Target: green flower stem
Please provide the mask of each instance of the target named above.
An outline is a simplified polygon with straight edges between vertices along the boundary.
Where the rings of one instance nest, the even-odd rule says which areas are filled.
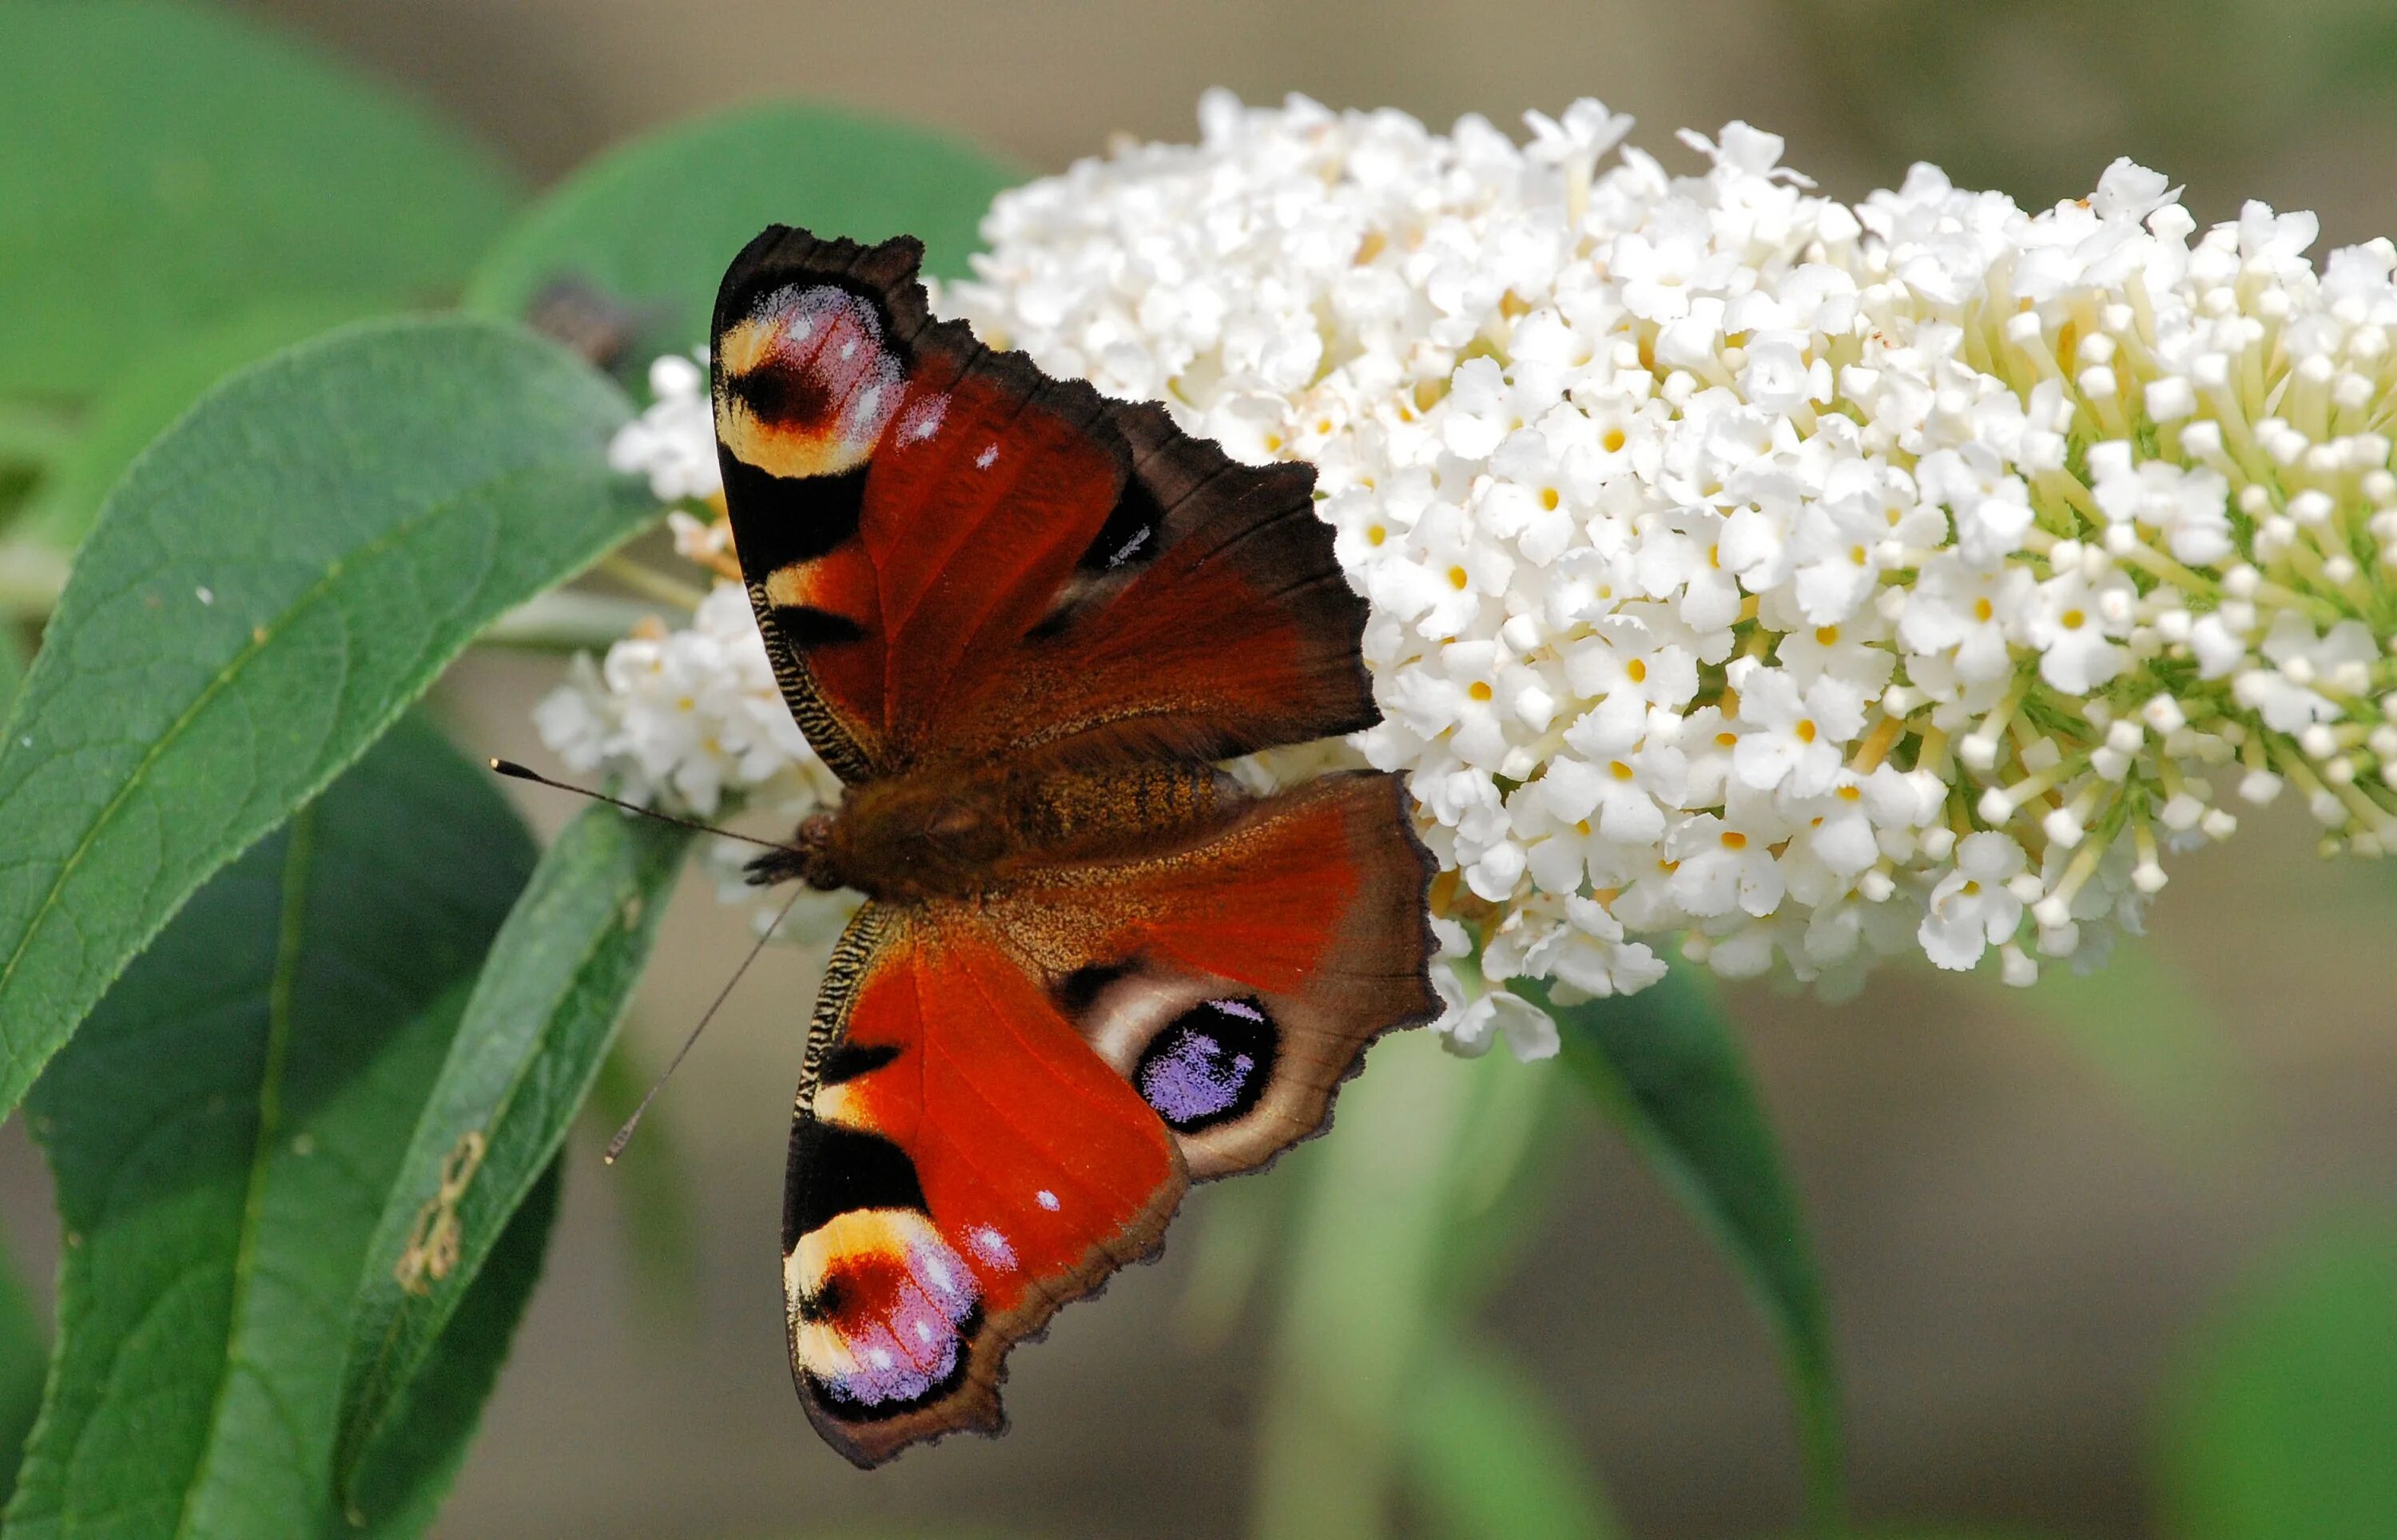
[[[14,541],[0,546],[0,615],[9,619],[47,619],[63,588],[70,564],[66,556],[47,547]]]
[[[76,418],[67,411],[40,403],[18,399],[0,400],[0,466],[43,466],[57,458],[75,438]]]
[[[1370,1072],[1342,1089],[1332,1135],[1312,1156],[1265,1388],[1254,1534],[1265,1540],[1369,1539],[1386,1533],[1412,1370],[1431,1331],[1455,1164],[1475,1080],[1443,1054],[1429,1032],[1411,1030],[1373,1049]]]
[[[601,650],[624,637],[637,622],[657,613],[655,604],[562,588],[543,593],[502,615],[478,639],[481,644],[548,651]]]
[[[654,602],[671,605],[685,613],[694,610],[707,597],[705,590],[665,574],[619,552],[603,558],[594,570]]]

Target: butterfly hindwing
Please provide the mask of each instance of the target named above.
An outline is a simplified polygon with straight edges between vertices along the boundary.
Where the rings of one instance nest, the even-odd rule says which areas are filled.
[[[998,1430],[999,1363],[1009,1347],[1120,1265],[1153,1250],[1187,1182],[1180,1154],[1162,1124],[1129,1083],[1089,1050],[1054,1002],[983,926],[955,915],[907,913],[866,906],[851,928],[865,955],[848,989],[845,1034],[810,1110],[795,1121],[786,1201],[784,1279],[793,1372],[811,1419],[833,1445],[860,1466],[875,1465],[913,1441],[960,1428]]]
[[[1394,777],[1362,774],[1332,777],[1234,811],[1204,833],[1117,857],[1046,867],[997,887],[981,904],[861,909],[828,980],[845,1032],[810,1111],[796,1122],[783,1240],[794,1373],[817,1426],[853,1461],[875,1464],[908,1443],[957,1428],[997,1429],[999,1367],[1008,1348],[1124,1263],[1152,1252],[1187,1182],[1251,1169],[1322,1125],[1331,1094],[1379,1030],[1427,1018],[1436,1005],[1424,983],[1426,857],[1411,835]]]
[[[1432,865],[1413,833],[1396,777],[1358,772],[1330,776],[1237,809],[1222,826],[1120,856],[1039,865],[987,896],[985,912],[1034,970],[1051,980],[1086,1042],[1136,1087],[1175,1135],[1194,1180],[1250,1170],[1321,1126],[1332,1092],[1380,1030],[1429,1019],[1437,1008],[1424,972],[1434,945],[1424,914]]]
[[[915,274],[919,248],[903,238],[870,248],[775,227],[752,243],[728,272],[714,321],[714,396],[727,500],[744,574],[794,714],[844,779],[1038,747],[1210,759],[1356,730],[1375,718],[1358,650],[1365,609],[1342,578],[1313,512],[1312,471],[1298,464],[1244,467],[1177,430],[1158,408],[1108,401],[1080,381],[1048,379],[1022,355],[984,349],[961,323],[932,321]]]

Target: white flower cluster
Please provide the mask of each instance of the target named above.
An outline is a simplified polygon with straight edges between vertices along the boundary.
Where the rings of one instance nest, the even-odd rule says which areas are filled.
[[[1854,208],[1810,193],[1772,136],[1740,125],[1683,139],[1710,168],[1677,178],[1637,149],[1595,176],[1627,123],[1586,100],[1518,144],[1475,117],[1441,137],[1399,113],[1335,113],[1302,99],[1265,111],[1213,94],[1196,146],[1136,145],[1001,196],[984,226],[990,252],[951,299],[987,336],[1117,394],[1153,397],[1239,456],[1314,461],[1346,567],[1373,605],[1366,649],[1386,721],[1359,740],[1372,763],[1409,773],[1429,843],[1467,888],[1448,909],[1481,924],[1486,977],[1546,976],[1588,995],[1640,988],[1662,971],[1641,936],[1673,936],[1719,972],[1849,982],[1874,955],[1919,949],[1944,968],[1970,968],[1994,949],[2008,982],[2032,981],[2040,956],[2093,958],[2165,882],[2161,852],[2232,832],[2214,772],[2253,803],[2294,784],[2336,844],[2365,854],[2397,846],[2397,674],[2382,646],[2397,627],[2397,481],[2388,471],[2397,249],[2383,240],[2308,262],[2316,222],[2258,206],[2201,236],[2162,177],[2119,160],[2089,198],[2029,216],[1999,193],[1960,192],[1928,165]],[[1482,1042],[1508,1018],[1457,989],[1449,1024]]]
[[[1811,194],[1772,136],[1734,123],[1717,140],[1683,134],[1709,169],[1677,178],[1637,149],[1597,174],[1628,123],[1586,100],[1517,143],[1476,117],[1440,136],[1399,113],[1334,113],[1303,99],[1258,111],[1218,92],[1202,102],[1200,144],[1132,146],[1001,196],[984,227],[990,251],[944,301],[989,339],[1119,395],[1153,398],[1242,458],[1313,461],[1344,564],[1373,605],[1365,649],[1386,720],[1356,745],[1373,763],[1408,773],[1427,842],[1456,876],[1440,890],[1447,950],[1481,956],[1440,979],[1453,1044],[1547,1052],[1554,1037],[1491,980],[1551,977],[1565,997],[1634,990],[1662,976],[1657,937],[1722,972],[1851,984],[1874,957],[1914,949],[1960,970],[1996,951],[2008,982],[2030,983],[2041,957],[2092,960],[2166,882],[2161,854],[2234,830],[2216,782],[2257,804],[2294,785],[2337,849],[2397,849],[2397,482],[2389,470],[2397,249],[2383,240],[2308,262],[2315,221],[2261,207],[2201,235],[2161,176],[2117,161],[2090,198],[2029,216],[1999,193],[1959,192],[1930,166],[1853,207]],[[697,374],[666,360],[656,408],[619,442],[620,460],[682,498],[715,489]],[[644,777],[674,782],[677,762],[619,737]],[[743,685],[751,711],[771,698],[760,656]],[[553,704],[560,741],[597,742]],[[686,520],[685,550],[707,558],[705,530]]]
[[[537,705],[533,720],[543,743],[577,774],[605,772],[618,796],[704,818],[716,816],[728,800],[817,804],[836,792],[837,783],[813,753],[782,699],[742,584],[719,581],[682,630],[649,622],[610,648],[603,664],[581,655],[571,664],[568,680]]]

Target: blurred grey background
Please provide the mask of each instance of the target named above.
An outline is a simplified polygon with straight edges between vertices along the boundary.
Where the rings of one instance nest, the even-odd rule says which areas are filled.
[[[1112,133],[1187,139],[1198,91],[1220,83],[1256,101],[1300,89],[1337,106],[1399,106],[1440,126],[1467,110],[1501,124],[1592,94],[1640,118],[1636,139],[1681,165],[1670,131],[1743,118],[1788,136],[1788,161],[1844,197],[1898,179],[1916,158],[2035,204],[2085,192],[2113,155],[2129,153],[2183,180],[2202,220],[2232,215],[2243,198],[2319,209],[2331,245],[2397,229],[2390,21],[2364,0],[2029,1],[1691,0],[1673,5],[1490,0],[1307,6],[1280,1],[796,4],[775,0],[258,0],[249,7],[453,113],[542,182],[623,137],[676,117],[771,94],[810,94],[945,126],[1044,171],[1102,148]],[[2319,862],[2293,808],[2180,865],[2127,980],[2164,979],[2126,1010],[2063,983],[2029,994],[1899,967],[1839,1006],[1743,989],[1733,998],[1822,1248],[1842,1354],[1858,1508],[1864,1515],[2013,1521],[2090,1536],[2157,1533],[2146,1472],[2155,1409],[2185,1334],[2256,1249],[2313,1215],[2384,1194],[2397,1149],[2397,1039],[2390,1011],[2397,872]],[[818,1445],[793,1400],[783,1358],[775,1246],[789,1092],[812,978],[804,958],[778,953],[755,971],[662,1102],[663,1143],[679,1155],[697,1268],[688,1291],[645,1281],[627,1254],[624,1169],[604,1170],[588,1136],[572,1155],[565,1223],[523,1336],[439,1533],[451,1536],[768,1536],[944,1528],[1034,1534],[1222,1534],[1237,1528],[1248,1487],[1262,1316],[1252,1305],[1223,1345],[1196,1348],[1172,1327],[1191,1248],[1129,1273],[1014,1361],[1008,1439],[951,1443],[863,1477]],[[1754,1535],[1795,1513],[1798,1470],[1772,1348],[1720,1258],[1617,1139],[1591,1126],[1572,1140],[1538,1238],[1487,1322],[1533,1365],[1633,1530],[1647,1536]],[[675,904],[631,1033],[640,1061],[657,1066],[730,973],[746,940],[741,923],[693,880]],[[438,704],[471,748],[542,761],[526,715],[556,665],[477,655],[444,686]],[[2,1150],[13,1232],[44,1235],[36,1162],[19,1141]],[[571,810],[528,801],[544,830]]]

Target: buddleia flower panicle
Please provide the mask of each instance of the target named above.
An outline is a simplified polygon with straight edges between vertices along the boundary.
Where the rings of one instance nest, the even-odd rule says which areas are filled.
[[[2118,159],[2089,195],[2034,214],[1918,164],[1896,189],[1841,205],[1780,164],[1782,140],[1742,124],[1680,138],[1706,169],[1681,177],[1622,139],[1629,121],[1587,100],[1514,139],[1475,116],[1439,135],[1400,113],[1335,113],[1300,98],[1262,110],[1211,93],[1196,145],[1132,144],[1001,195],[984,225],[988,250],[940,302],[989,339],[1118,395],[1152,399],[1243,460],[1307,459],[1345,569],[1372,605],[1364,649],[1385,716],[1350,751],[1406,777],[1441,866],[1444,1029],[1460,1049],[1554,1047],[1503,981],[1544,977],[1563,999],[1634,991],[1662,976],[1659,944],[1734,978],[1779,972],[1830,990],[1852,988],[1876,958],[1905,952],[2029,984],[2045,960],[2094,963],[2167,883],[2167,856],[2234,832],[2238,807],[2301,797],[2328,853],[2380,855],[2397,843],[2397,481],[2389,465],[2397,246],[2383,239],[2310,259],[2317,221],[2257,205],[2202,232],[2163,176]],[[618,444],[668,495],[691,498],[705,407],[695,370]]]

